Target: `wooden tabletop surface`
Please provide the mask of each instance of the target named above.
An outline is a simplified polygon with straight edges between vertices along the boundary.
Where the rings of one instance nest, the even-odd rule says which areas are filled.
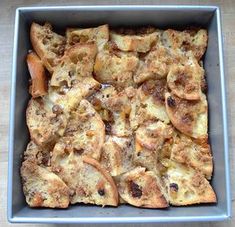
[[[225,69],[227,88],[228,107],[230,138],[230,157],[231,175],[232,189],[235,184],[234,171],[234,165],[235,153],[234,149],[235,139],[235,0],[193,1],[183,1],[178,0],[172,1],[167,0],[153,1],[140,0],[134,1],[124,1],[120,0],[110,1],[83,1],[75,0],[71,1],[61,0],[49,0],[45,1],[25,0],[0,0],[0,80],[0,108],[1,112],[0,125],[0,149],[1,153],[0,158],[0,177],[1,181],[0,186],[0,227],[11,226],[19,226],[16,224],[8,224],[6,216],[7,192],[7,183],[8,135],[9,107],[12,58],[13,38],[14,20],[15,8],[22,6],[70,5],[76,5],[101,4],[105,5],[110,4],[181,4],[204,5],[216,5],[221,6],[224,43],[224,51]],[[185,226],[196,227],[235,226],[235,200],[234,202],[235,194],[233,189],[232,194],[233,218],[226,222],[192,223],[176,224],[175,227]],[[20,226],[29,226],[35,227],[38,226],[48,226],[50,225],[29,224]],[[169,224],[163,224],[157,226],[169,226]],[[146,226],[148,225],[137,225],[140,226]],[[70,225],[62,225],[66,227]],[[131,226],[138,226],[136,225],[128,225]],[[155,226],[150,224],[148,226]]]

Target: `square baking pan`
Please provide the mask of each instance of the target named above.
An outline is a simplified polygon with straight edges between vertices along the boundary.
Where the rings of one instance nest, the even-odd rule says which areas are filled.
[[[128,223],[205,221],[221,221],[229,218],[231,214],[231,207],[228,150],[228,136],[225,89],[225,80],[223,66],[222,39],[221,30],[220,12],[218,7],[214,6],[148,6],[84,6],[34,7],[20,8],[16,9],[13,60],[10,124],[9,149],[8,203],[8,221],[13,222],[63,223]],[[212,182],[213,187],[217,195],[218,200],[217,204],[188,206],[189,207],[172,207],[163,210],[157,209],[143,209],[134,207],[127,205],[122,205],[117,208],[92,206],[88,205],[74,205],[65,210],[53,209],[34,209],[27,207],[23,193],[19,171],[21,164],[23,151],[24,151],[29,140],[29,135],[25,120],[25,112],[29,98],[28,89],[28,85],[29,75],[26,64],[25,59],[27,52],[31,47],[29,37],[30,24],[34,21],[39,23],[50,22],[54,26],[56,31],[62,30],[69,26],[80,27],[86,27],[95,26],[107,23],[111,26],[140,26],[151,25],[161,28],[184,28],[191,25],[198,26],[208,29],[209,35],[208,47],[205,55],[204,64],[208,85],[209,117],[209,136],[212,148],[214,159],[214,172]]]

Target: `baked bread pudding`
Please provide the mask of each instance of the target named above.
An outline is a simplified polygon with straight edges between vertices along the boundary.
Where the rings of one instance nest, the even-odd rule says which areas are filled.
[[[29,92],[31,95],[26,112],[26,120],[30,136],[30,140],[24,153],[22,165],[20,170],[24,194],[28,205],[32,207],[66,208],[71,204],[91,204],[103,206],[116,206],[123,204],[146,208],[166,208],[172,205],[177,206],[216,202],[216,195],[210,183],[213,170],[213,159],[208,137],[208,106],[206,94],[206,80],[202,59],[207,47],[207,31],[199,28],[192,28],[179,31],[171,29],[162,30],[151,27],[132,29],[124,28],[112,29],[107,24],[92,28],[67,28],[64,34],[56,34],[49,22],[42,25],[33,22],[30,29],[30,37],[32,48],[26,58],[30,76]]]

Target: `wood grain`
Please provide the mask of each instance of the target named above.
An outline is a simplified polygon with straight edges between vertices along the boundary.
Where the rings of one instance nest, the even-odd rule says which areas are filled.
[[[235,182],[234,174],[235,148],[235,85],[235,0],[209,1],[193,1],[179,0],[171,1],[167,0],[151,1],[142,0],[132,1],[124,1],[120,0],[112,1],[97,1],[59,0],[36,1],[30,0],[0,0],[0,29],[1,33],[0,38],[0,54],[1,58],[0,79],[0,100],[1,104],[0,133],[1,138],[0,143],[1,152],[0,161],[0,177],[1,181],[0,188],[0,227],[13,226],[6,221],[6,213],[7,187],[7,166],[8,144],[8,130],[9,114],[10,86],[11,76],[12,56],[13,40],[14,20],[15,8],[22,6],[35,6],[58,5],[84,5],[99,4],[103,5],[108,4],[181,4],[204,5],[217,5],[221,7],[224,44],[224,50],[225,70],[227,86],[228,107],[230,138],[230,161],[231,171],[232,189]],[[175,224],[175,227],[185,226],[196,227],[204,227],[235,226],[235,216],[230,221],[224,222],[193,223]],[[235,194],[233,189],[232,197],[233,199],[233,217],[235,213]],[[42,226],[42,225],[36,224],[22,225],[31,227]],[[157,225],[160,226],[170,226],[167,224]],[[17,224],[12,224],[15,226],[20,226]],[[62,226],[71,226],[69,225],[59,225]],[[79,225],[82,226],[90,226],[88,225]],[[128,225],[131,226],[138,226],[136,225]],[[147,225],[137,225],[140,226],[145,226]],[[156,226],[150,224],[149,226]]]

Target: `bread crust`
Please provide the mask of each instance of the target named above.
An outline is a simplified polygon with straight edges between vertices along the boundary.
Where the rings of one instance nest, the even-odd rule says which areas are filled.
[[[33,98],[34,98],[46,95],[47,93],[47,80],[44,67],[43,64],[39,58],[34,52],[30,52],[27,56],[26,60],[27,62],[28,68],[31,78],[31,83],[30,92]]]

